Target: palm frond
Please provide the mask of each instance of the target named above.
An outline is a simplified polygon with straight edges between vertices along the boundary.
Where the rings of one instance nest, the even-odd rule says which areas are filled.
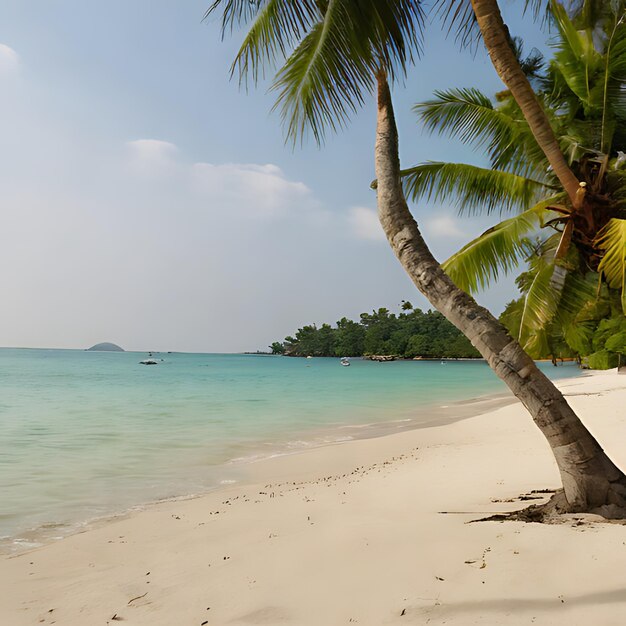
[[[319,21],[321,15],[315,2],[298,0],[268,0],[257,3],[258,11],[246,35],[239,51],[231,67],[231,74],[238,70],[240,81],[244,80],[251,74],[256,83],[261,72],[268,66],[273,65],[278,57],[284,59],[295,45],[311,27],[313,23]],[[247,2],[248,6],[255,3]]]
[[[605,349],[614,352],[618,352],[622,354],[626,353],[626,331],[621,331],[606,340]]]
[[[525,0],[525,4],[524,11],[531,13],[534,19],[544,22],[549,20],[551,14],[550,11],[550,0]]]
[[[440,18],[448,34],[454,34],[455,41],[459,44],[461,48],[470,47],[475,47],[480,38],[480,32],[470,0],[436,0],[433,6],[433,10],[436,16]]]
[[[487,140],[484,135],[503,134],[509,137],[513,136],[519,123],[495,109],[490,99],[479,90],[475,88],[453,88],[446,90],[435,90],[433,99],[414,105],[413,109],[418,115],[426,130],[459,138],[465,143],[472,143],[479,141],[476,145],[480,148]]]
[[[455,203],[460,213],[477,213],[482,212],[491,213],[497,210],[501,213],[513,210],[525,210],[544,197],[550,189],[547,184],[507,172],[458,163],[428,162],[400,171],[407,196],[415,201],[421,198],[436,201],[451,201]]]
[[[345,0],[354,16],[353,22],[357,24],[359,32],[357,36],[368,41],[379,65],[382,64],[392,79],[405,75],[409,65],[421,54],[424,31],[425,16],[420,0],[378,0],[374,2],[356,3],[352,0]]]
[[[556,50],[553,66],[558,69],[560,78],[575,95],[583,106],[586,116],[601,115],[603,104],[604,83],[602,79],[604,74],[603,56],[596,48],[592,29],[578,30],[563,5],[558,2],[552,2],[552,12],[555,23],[560,35],[555,44]]]
[[[374,82],[371,67],[373,60],[364,43],[354,39],[350,30],[341,28],[339,24],[347,21],[343,3],[337,0],[330,0],[324,19],[313,26],[279,72],[272,89],[279,91],[275,109],[280,108],[281,117],[285,125],[287,137],[294,141],[309,128],[318,143],[322,141],[326,127],[334,130],[345,125],[349,115],[364,103],[364,94],[372,90]],[[353,46],[359,49],[353,63],[345,63],[346,57],[352,54]]]
[[[222,35],[223,37],[228,29],[232,30],[235,26],[246,23],[256,15],[264,3],[264,0],[214,0],[206,11],[203,19],[207,19],[219,9],[221,9],[222,15]]]
[[[426,130],[453,137],[464,143],[472,144],[476,149],[487,148],[492,168],[501,169],[525,176],[533,176],[547,181],[546,170],[547,162],[543,153],[538,147],[534,138],[517,105],[512,99],[495,107],[491,100],[476,88],[456,88],[447,90],[436,91],[433,99],[414,105],[413,109],[418,115]]]
[[[607,49],[609,77],[621,81],[625,80],[626,74],[626,17],[622,16],[620,20],[615,27],[612,38],[609,42],[611,48]]]
[[[477,24],[476,17],[472,8],[471,0],[435,0],[433,7],[434,14],[441,19],[448,34],[453,34],[456,42],[463,48],[469,47],[474,48],[480,39],[480,31]],[[550,15],[549,9],[550,0],[524,0],[524,10],[530,12],[536,20],[547,22]]]
[[[626,118],[626,12],[622,2],[617,2],[612,17],[613,27],[607,40],[604,83],[603,90],[603,99],[601,145],[603,151],[610,155],[613,142],[616,138],[616,129],[620,126],[620,131]],[[622,136],[622,132],[618,132],[618,137]]]
[[[597,322],[593,321],[584,321],[580,322],[574,321],[560,325],[565,340],[568,346],[580,355],[584,355],[589,354],[592,350],[592,341]]]
[[[598,270],[605,277],[609,287],[620,290],[622,309],[626,316],[626,220],[622,219],[612,218],[608,223],[598,234],[595,242],[598,248],[604,251],[604,255],[599,265]]]
[[[241,81],[250,75],[256,80],[264,69],[284,60],[272,86],[278,95],[275,107],[280,110],[288,138],[294,141],[310,130],[319,144],[327,129],[335,130],[345,125],[351,113],[363,104],[365,96],[372,92],[375,72],[383,66],[391,79],[403,76],[419,52],[422,40],[424,15],[419,0],[381,0],[362,2],[351,0],[214,0],[204,17],[222,10],[222,34],[240,25],[252,23],[232,67],[233,72],[238,70]]]
[[[549,342],[550,324],[559,316],[573,316],[596,299],[596,289],[578,273],[572,271],[574,263],[556,263],[552,246],[548,253],[536,263],[536,273],[525,294],[519,340],[523,348],[532,356],[536,358],[549,352]],[[572,250],[571,257],[577,254]]]
[[[556,313],[553,326],[560,330],[567,345],[576,353],[582,355],[593,352],[592,339],[599,319],[610,315],[610,306],[608,298],[606,284],[598,291],[599,274],[590,272],[581,277],[585,284],[577,284],[577,291],[582,296],[578,299],[570,302],[569,306],[559,307]],[[568,280],[574,282],[577,276],[573,275]],[[568,300],[567,294],[563,301],[567,304]]]
[[[543,224],[545,219],[550,213],[547,207],[554,199],[541,202],[531,209],[497,224],[466,245],[443,263],[442,267],[457,286],[470,293],[474,293],[489,286],[492,282],[497,281],[501,274],[506,274],[517,267],[520,261],[530,254],[532,246],[527,237],[538,230]]]
[[[355,3],[351,0],[328,0],[321,19],[310,28],[278,73],[271,89],[279,93],[275,107],[279,109],[286,128],[287,137],[294,141],[302,137],[309,129],[318,143],[322,142],[327,129],[335,130],[345,125],[351,113],[363,104],[365,95],[373,90],[375,72],[383,65],[390,76],[403,75],[420,48],[423,16],[419,2],[403,2],[399,0],[380,0],[376,2]]]

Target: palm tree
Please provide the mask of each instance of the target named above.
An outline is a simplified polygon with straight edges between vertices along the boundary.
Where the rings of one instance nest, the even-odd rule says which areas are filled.
[[[585,184],[587,199],[579,209],[567,205],[567,195],[543,151],[539,147],[519,105],[509,91],[499,94],[497,106],[476,89],[453,89],[436,93],[436,98],[415,107],[426,128],[487,149],[492,167],[484,168],[455,163],[424,163],[402,172],[407,193],[413,200],[428,197],[444,200],[456,199],[463,211],[522,211],[515,216],[504,220],[467,245],[445,262],[443,266],[458,286],[473,293],[517,266],[530,252],[533,265],[532,281],[526,284],[518,336],[524,348],[534,357],[546,354],[553,323],[557,320],[578,350],[584,337],[590,339],[589,310],[597,299],[600,278],[610,287],[621,291],[622,310],[626,315],[625,260],[626,175],[619,156],[626,148],[624,92],[626,88],[626,23],[617,13],[612,20],[586,13],[571,19],[562,7],[555,5],[552,18],[559,37],[554,42],[556,53],[543,76],[539,72],[540,63],[536,53],[519,65],[531,70],[538,85],[537,99],[558,136],[569,167]],[[528,236],[540,233],[539,244]],[[516,56],[522,57],[517,44]]]
[[[494,67],[522,110],[535,139],[549,161],[556,176],[565,190],[573,206],[579,208],[581,201],[578,180],[567,163],[553,129],[528,79],[519,63],[510,39],[509,32],[503,21],[497,0],[471,0],[473,10],[485,44]],[[556,2],[552,5],[557,6]]]
[[[569,406],[563,396],[494,317],[454,284],[429,251],[409,210],[401,183],[397,133],[389,84],[397,76],[402,76],[419,50],[424,15],[419,0],[370,0],[357,3],[351,0],[215,0],[208,12],[222,8],[224,30],[241,23],[251,23],[234,65],[245,76],[249,72],[256,76],[262,66],[284,60],[272,88],[278,92],[277,106],[281,111],[289,137],[296,139],[308,128],[319,141],[325,129],[343,126],[375,85],[377,96],[377,122],[375,156],[379,218],[391,247],[415,285],[439,311],[464,333],[481,353],[495,372],[522,402],[550,443],[561,473],[564,491],[552,504],[571,511],[596,511],[609,517],[623,517],[626,513],[626,476],[615,466]]]

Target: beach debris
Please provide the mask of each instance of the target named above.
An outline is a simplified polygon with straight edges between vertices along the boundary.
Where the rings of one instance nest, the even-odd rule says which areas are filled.
[[[406,614],[406,608],[402,609],[400,616],[405,616]]]
[[[204,626],[208,624],[208,620],[206,620],[202,622],[201,625],[202,626]]]
[[[123,621],[124,618],[120,616],[116,613],[111,617],[111,621]]]
[[[148,592],[145,592],[144,594],[137,596],[129,600],[127,604],[128,606],[133,602],[140,599],[145,597],[146,596]]]
[[[480,565],[480,569],[483,569],[487,567],[486,561],[486,557],[487,553],[491,551],[491,549],[492,548],[488,547],[483,551],[482,558],[482,564]]]
[[[439,581],[444,581],[445,579],[441,577],[437,576],[435,576],[435,579]]]

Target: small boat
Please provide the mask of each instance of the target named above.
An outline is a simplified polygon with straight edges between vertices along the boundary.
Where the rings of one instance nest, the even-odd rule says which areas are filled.
[[[151,359],[148,359],[140,361],[140,364],[147,365],[155,365],[159,363],[155,360]]]
[[[341,357],[340,364],[343,366],[350,366],[351,364],[348,357],[343,357],[342,359]]]

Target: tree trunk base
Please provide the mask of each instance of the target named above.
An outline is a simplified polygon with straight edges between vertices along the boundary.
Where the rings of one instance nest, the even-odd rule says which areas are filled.
[[[552,494],[548,501],[544,503],[531,505],[526,508],[508,513],[497,514],[471,521],[473,522],[494,521],[518,521],[529,523],[561,524],[568,523],[576,525],[592,522],[626,524],[626,505],[607,504],[584,512],[579,511],[573,512],[568,505],[563,489],[557,490],[539,490],[520,496],[519,500],[535,499],[538,497],[531,494]]]

